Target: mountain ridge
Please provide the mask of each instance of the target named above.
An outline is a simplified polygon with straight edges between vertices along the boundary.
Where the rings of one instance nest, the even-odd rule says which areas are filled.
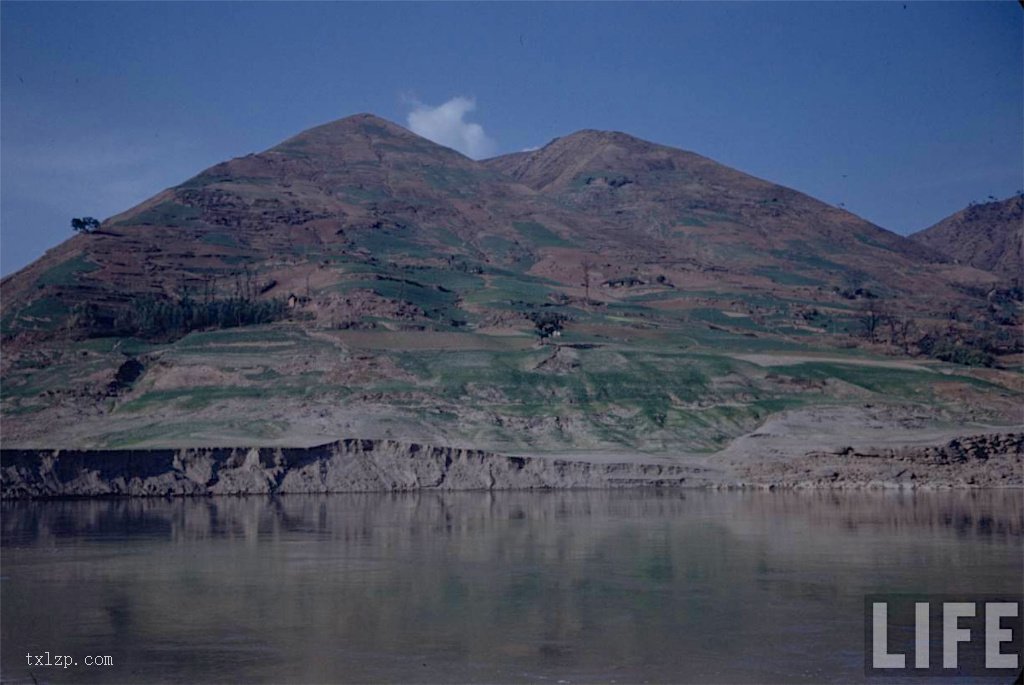
[[[600,276],[609,282],[654,279],[700,285],[723,280],[734,288],[769,280],[776,288],[799,281],[844,291],[878,291],[901,297],[921,289],[923,278],[934,279],[936,264],[945,276],[945,299],[955,299],[959,281],[984,282],[987,276],[952,265],[942,254],[804,194],[741,172],[694,153],[660,145],[621,132],[586,129],[555,139],[537,151],[475,161],[373,114],[361,113],[313,127],[263,151],[224,161],[107,220],[97,234],[72,238],[29,267],[5,278],[4,318],[10,325],[12,308],[31,308],[42,292],[58,310],[99,303],[105,319],[113,319],[124,305],[125,281],[144,296],[172,297],[184,290],[209,290],[211,278],[234,279],[239,266],[273,272],[270,294],[281,297],[301,291],[303,279],[327,282],[299,263],[312,252],[366,260],[389,252],[436,255],[434,261],[458,259],[509,266],[537,277],[560,280],[571,294],[585,277],[583,262],[604,260]]]

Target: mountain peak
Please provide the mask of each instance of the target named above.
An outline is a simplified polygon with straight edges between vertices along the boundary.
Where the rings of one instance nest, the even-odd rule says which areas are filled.
[[[592,129],[582,129],[571,134],[554,139],[550,144],[571,144],[580,146],[623,145],[634,147],[658,148],[662,146],[653,143],[620,131]]]
[[[663,168],[695,162],[709,162],[704,158],[686,151],[657,144],[622,132],[591,129],[584,129],[562,137],[556,138],[538,150],[508,155],[488,160],[488,165],[498,169],[536,190],[572,185],[580,174],[595,172],[630,172],[652,168]]]
[[[403,127],[389,120],[372,113],[365,112],[352,115],[338,119],[321,126],[324,127],[332,127],[362,129],[384,129],[395,134],[403,134],[415,135]],[[320,127],[315,127],[313,130]]]
[[[361,113],[339,119],[305,130],[275,146],[273,150],[282,151],[298,146],[315,145],[327,145],[343,143],[355,136],[375,138],[402,138],[422,140],[419,136],[392,122],[370,113]]]

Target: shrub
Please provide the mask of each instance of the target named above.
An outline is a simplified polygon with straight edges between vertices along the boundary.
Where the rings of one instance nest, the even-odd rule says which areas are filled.
[[[87,217],[75,218],[71,218],[71,226],[74,231],[79,233],[86,234],[91,233],[100,228],[101,222],[95,218],[86,216]]]

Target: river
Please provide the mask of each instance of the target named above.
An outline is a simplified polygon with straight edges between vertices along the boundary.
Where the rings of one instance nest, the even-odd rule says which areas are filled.
[[[2,505],[2,668],[3,680],[18,682],[607,682],[824,682],[864,680],[864,595],[871,593],[1020,593],[1024,547],[1024,493],[992,491],[930,493],[730,492],[667,490],[488,492],[6,502]],[[78,665],[65,668],[26,663],[44,652],[72,656]],[[109,656],[112,666],[83,666],[86,655]]]

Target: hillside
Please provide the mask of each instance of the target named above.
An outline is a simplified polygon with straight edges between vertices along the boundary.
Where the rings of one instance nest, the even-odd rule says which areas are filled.
[[[1024,272],[1024,196],[1017,195],[1001,201],[974,204],[911,236],[912,240],[947,256],[960,263],[995,273],[1006,278],[1020,278]]]
[[[4,446],[99,447],[260,444],[311,445],[343,437],[378,438],[518,452],[714,452],[775,416],[820,412],[823,406],[861,407],[865,424],[945,426],[1012,422],[1022,393],[1015,372],[944,363],[983,360],[971,351],[980,329],[994,347],[1012,340],[1019,302],[987,296],[998,279],[793,190],[741,173],[700,156],[615,133],[582,130],[536,151],[476,162],[372,115],[357,115],[306,131],[264,152],[221,163],[104,222],[96,232],[73,237],[1,283]],[[853,420],[849,436],[864,435]]]

